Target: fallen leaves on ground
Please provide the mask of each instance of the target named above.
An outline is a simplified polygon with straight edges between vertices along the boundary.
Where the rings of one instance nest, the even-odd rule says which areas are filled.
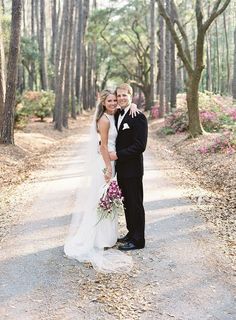
[[[236,154],[217,153],[201,154],[196,151],[199,147],[210,140],[214,140],[216,134],[207,134],[195,139],[187,139],[187,133],[165,136],[160,130],[163,126],[163,120],[155,120],[150,123],[150,130],[151,148],[163,158],[168,159],[172,164],[171,166],[180,170],[170,170],[169,174],[175,178],[177,182],[186,187],[186,195],[190,197],[198,206],[201,213],[205,219],[214,226],[214,229],[224,241],[226,245],[225,250],[233,261],[236,253]]]

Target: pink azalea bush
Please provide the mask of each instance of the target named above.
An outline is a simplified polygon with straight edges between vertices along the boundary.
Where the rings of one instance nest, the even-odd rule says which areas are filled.
[[[232,154],[235,153],[236,149],[236,142],[235,137],[232,132],[225,132],[223,135],[214,139],[213,143],[210,144],[206,146],[206,145],[201,146],[198,148],[197,149],[198,152],[202,154],[207,154],[212,153],[223,152],[228,154]]]
[[[209,132],[216,131],[219,127],[219,119],[217,113],[213,111],[203,110],[204,111],[200,111],[200,120],[204,129]]]
[[[188,120],[187,113],[185,110],[181,109],[177,109],[174,113],[172,113],[165,118],[165,125],[164,132],[166,131],[167,134],[176,133],[180,133],[186,131],[188,128]]]

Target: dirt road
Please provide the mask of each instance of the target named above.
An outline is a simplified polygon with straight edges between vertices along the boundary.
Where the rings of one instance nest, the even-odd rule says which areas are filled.
[[[57,319],[64,320],[122,319],[193,320],[231,320],[236,319],[232,270],[219,241],[208,229],[206,225],[195,210],[194,206],[183,197],[185,191],[175,184],[166,173],[170,168],[170,164],[152,153],[148,147],[145,156],[146,175],[144,180],[145,190],[146,228],[146,249],[130,252],[136,265],[130,274],[118,275],[105,275],[96,273],[91,267],[65,258],[63,254],[63,245],[70,219],[70,214],[75,207],[75,201],[79,183],[83,174],[83,151],[88,137],[86,132],[76,137],[74,143],[59,150],[45,169],[37,172],[35,178],[18,187],[18,193],[22,193],[21,206],[21,217],[1,244],[0,261],[0,319],[5,320]]]

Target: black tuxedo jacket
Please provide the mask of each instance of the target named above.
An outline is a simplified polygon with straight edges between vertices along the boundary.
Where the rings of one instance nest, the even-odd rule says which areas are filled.
[[[147,120],[144,114],[142,113],[137,114],[133,119],[128,110],[121,123],[118,131],[118,135],[116,141],[116,151],[118,159],[116,162],[116,170],[118,179],[126,178],[139,177],[143,176],[143,153],[146,147],[148,131]],[[119,115],[115,114],[115,120],[116,126],[117,128],[118,119]]]

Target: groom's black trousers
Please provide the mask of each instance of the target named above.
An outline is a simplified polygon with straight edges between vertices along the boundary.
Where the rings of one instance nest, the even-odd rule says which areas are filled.
[[[136,177],[132,178],[119,178],[118,181],[119,187],[121,188],[124,199],[124,203],[126,220],[128,232],[128,236],[133,240],[136,245],[141,246],[145,246],[145,213],[143,205],[143,186],[142,177]]]

